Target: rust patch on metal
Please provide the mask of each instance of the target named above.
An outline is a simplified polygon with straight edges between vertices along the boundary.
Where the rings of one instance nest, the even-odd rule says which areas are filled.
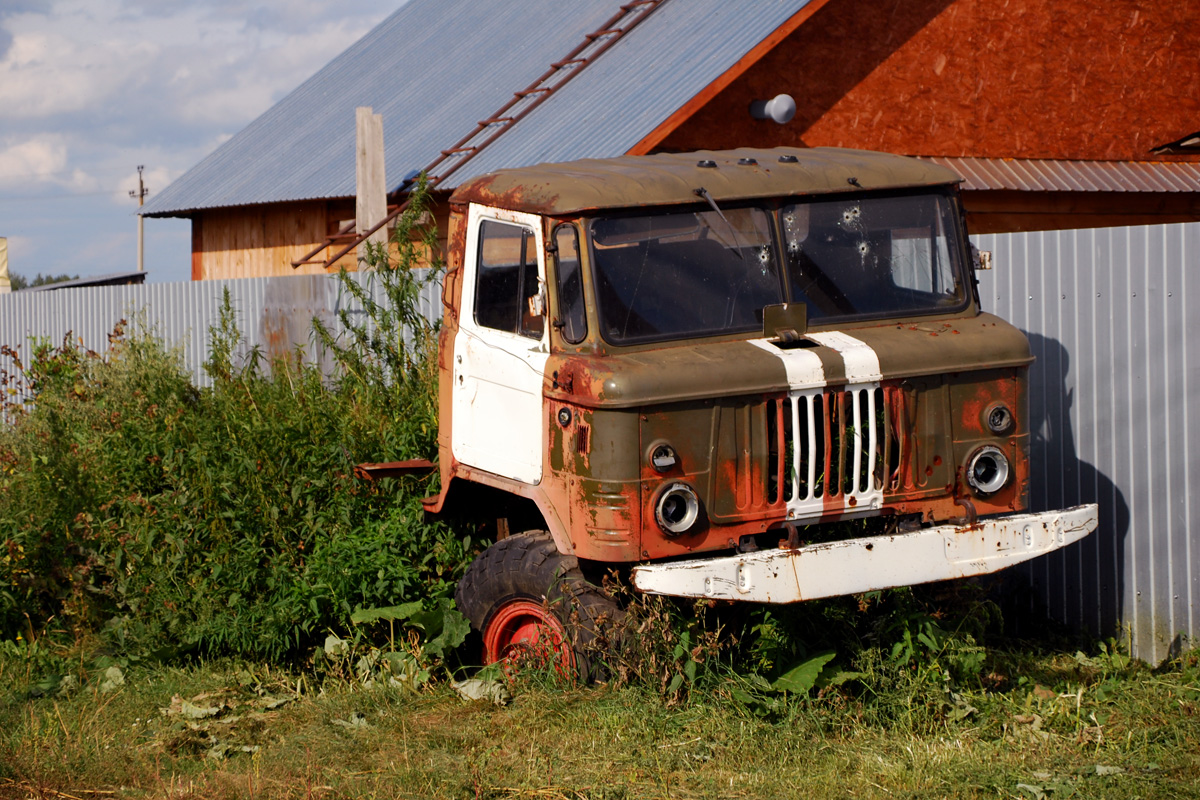
[[[425,459],[414,459],[405,461],[374,463],[360,463],[354,467],[354,472],[357,477],[364,480],[374,481],[384,478],[392,478],[408,476],[419,476],[431,474],[436,468],[435,464]]]

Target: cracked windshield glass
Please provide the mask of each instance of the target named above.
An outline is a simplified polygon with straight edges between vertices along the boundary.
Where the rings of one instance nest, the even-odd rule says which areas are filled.
[[[959,260],[958,229],[950,199],[939,195],[927,195],[820,201],[785,206],[780,213],[785,244],[790,300],[804,300],[810,320],[823,317],[896,316],[955,310],[965,303]]]

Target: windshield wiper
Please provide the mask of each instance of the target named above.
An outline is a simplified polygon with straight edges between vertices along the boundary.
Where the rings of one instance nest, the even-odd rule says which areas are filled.
[[[734,245],[733,252],[737,255],[740,260],[745,260],[741,250],[741,245],[736,230],[725,216],[713,197],[704,187],[699,187],[693,191],[698,196],[704,199],[719,216],[726,225],[732,235]]]

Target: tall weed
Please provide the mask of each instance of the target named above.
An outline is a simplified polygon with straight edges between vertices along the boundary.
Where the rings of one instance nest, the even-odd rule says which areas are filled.
[[[362,323],[343,318],[347,333],[342,340],[318,326],[317,344],[328,348],[338,369],[332,380],[299,357],[266,365],[258,353],[239,358],[246,348],[228,295],[210,335],[209,388],[196,388],[184,372],[179,356],[143,325],[117,325],[105,354],[89,352],[68,338],[56,346],[40,341],[18,377],[35,399],[8,412],[11,420],[0,432],[0,637],[49,627],[80,637],[97,630],[113,649],[142,654],[190,652],[276,657],[308,647],[327,628],[348,628],[355,610],[420,599],[433,606],[449,595],[472,546],[443,524],[426,524],[418,498],[432,488],[426,479],[364,484],[352,475],[355,463],[436,455],[435,330],[416,308],[421,285],[410,268],[414,239],[434,235],[417,224],[426,202],[422,196],[400,227],[399,260],[391,264],[386,249],[373,249],[366,260],[383,298],[375,303],[350,276],[342,275],[343,290],[358,294],[366,312]]]

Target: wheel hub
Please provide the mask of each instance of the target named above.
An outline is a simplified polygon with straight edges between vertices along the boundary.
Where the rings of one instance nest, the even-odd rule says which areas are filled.
[[[484,660],[487,664],[504,661],[514,665],[519,663],[540,666],[553,665],[560,671],[570,675],[574,667],[574,658],[562,624],[543,604],[529,599],[516,599],[506,603],[496,610],[484,633]]]

